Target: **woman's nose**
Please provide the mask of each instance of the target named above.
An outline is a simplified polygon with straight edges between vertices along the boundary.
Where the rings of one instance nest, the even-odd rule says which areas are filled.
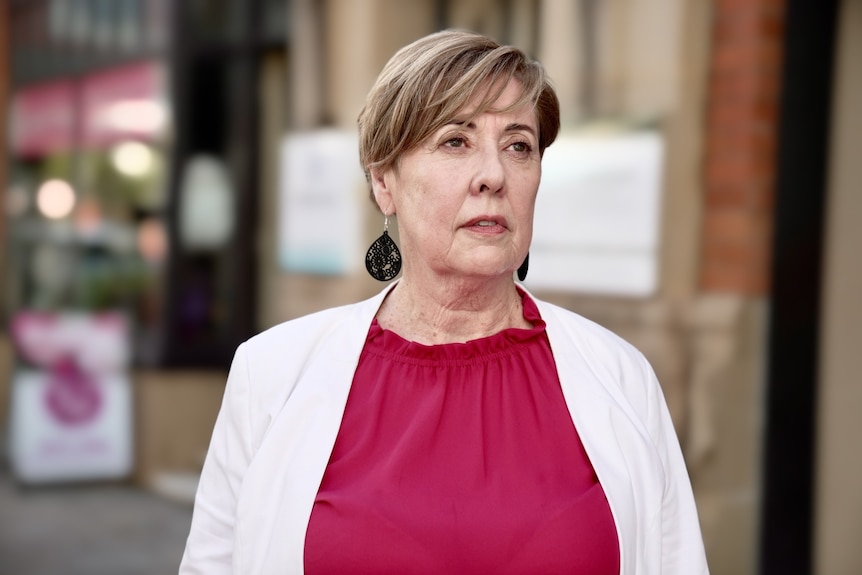
[[[477,162],[476,171],[473,187],[474,193],[496,193],[500,192],[504,189],[505,179],[505,173],[502,160],[496,150],[486,150],[479,154]]]

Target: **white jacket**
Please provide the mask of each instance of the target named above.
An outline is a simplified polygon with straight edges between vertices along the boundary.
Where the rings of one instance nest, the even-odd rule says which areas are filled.
[[[327,310],[275,326],[240,345],[236,352],[197,492],[191,529],[179,573],[215,575],[229,573],[256,575],[302,573],[305,535],[313,503],[337,435],[356,366],[371,323],[390,287],[364,302]],[[646,359],[633,347],[600,326],[572,312],[534,298],[545,323],[567,406],[608,500],[619,537],[621,574],[699,575],[708,573],[694,499],[682,454],[659,383]]]

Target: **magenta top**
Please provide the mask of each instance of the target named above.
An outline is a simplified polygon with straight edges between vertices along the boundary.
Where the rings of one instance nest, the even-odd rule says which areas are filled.
[[[618,538],[610,508],[567,409],[545,327],[534,302],[523,294],[524,317],[534,325],[531,329],[508,329],[489,337],[464,343],[427,346],[410,342],[373,322],[360,358],[337,439],[314,504],[306,536],[304,561],[306,574],[458,574],[581,573],[593,575],[619,574]]]

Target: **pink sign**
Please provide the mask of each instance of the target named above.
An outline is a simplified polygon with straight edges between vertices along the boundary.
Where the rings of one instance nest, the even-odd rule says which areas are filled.
[[[121,140],[132,139],[154,140],[163,132],[168,118],[165,102],[164,68],[155,62],[142,62],[96,73],[85,77],[81,80],[83,115],[82,146],[100,148],[109,146]]]
[[[95,314],[67,312],[58,313],[23,310],[15,314],[11,322],[11,334],[19,355],[36,368],[52,370],[64,362],[70,361],[79,369],[86,373],[97,374],[120,372],[128,366],[130,355],[128,336],[128,323],[125,316],[118,312],[104,312]]]
[[[133,397],[131,380],[127,372],[130,358],[129,325],[124,313],[109,311],[97,313],[79,312],[51,312],[22,310],[12,317],[10,332],[19,358],[11,380],[12,390],[10,405],[10,460],[14,474],[23,482],[73,481],[124,477],[133,467]]]
[[[72,426],[85,424],[93,420],[98,416],[104,400],[102,390],[96,378],[82,371],[73,360],[66,358],[59,362],[53,367],[45,392],[44,399],[45,407],[57,422],[63,425]]]
[[[20,157],[40,157],[53,153],[70,149],[74,144],[75,119],[74,85],[70,82],[63,81],[44,84],[23,89],[13,95],[11,114],[11,152]]]

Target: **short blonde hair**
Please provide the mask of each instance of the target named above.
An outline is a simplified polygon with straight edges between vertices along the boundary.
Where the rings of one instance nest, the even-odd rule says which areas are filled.
[[[488,37],[465,31],[447,30],[428,35],[400,49],[387,63],[368,95],[365,105],[358,118],[360,162],[370,182],[370,169],[388,169],[396,166],[402,154],[413,149],[456,116],[479,90],[484,88],[486,92],[474,113],[478,115],[490,109],[511,79],[517,80],[523,87],[522,95],[509,109],[528,104],[535,108],[538,125],[539,153],[555,140],[559,130],[559,101],[542,65],[526,56],[522,51],[511,46],[503,46]]]

